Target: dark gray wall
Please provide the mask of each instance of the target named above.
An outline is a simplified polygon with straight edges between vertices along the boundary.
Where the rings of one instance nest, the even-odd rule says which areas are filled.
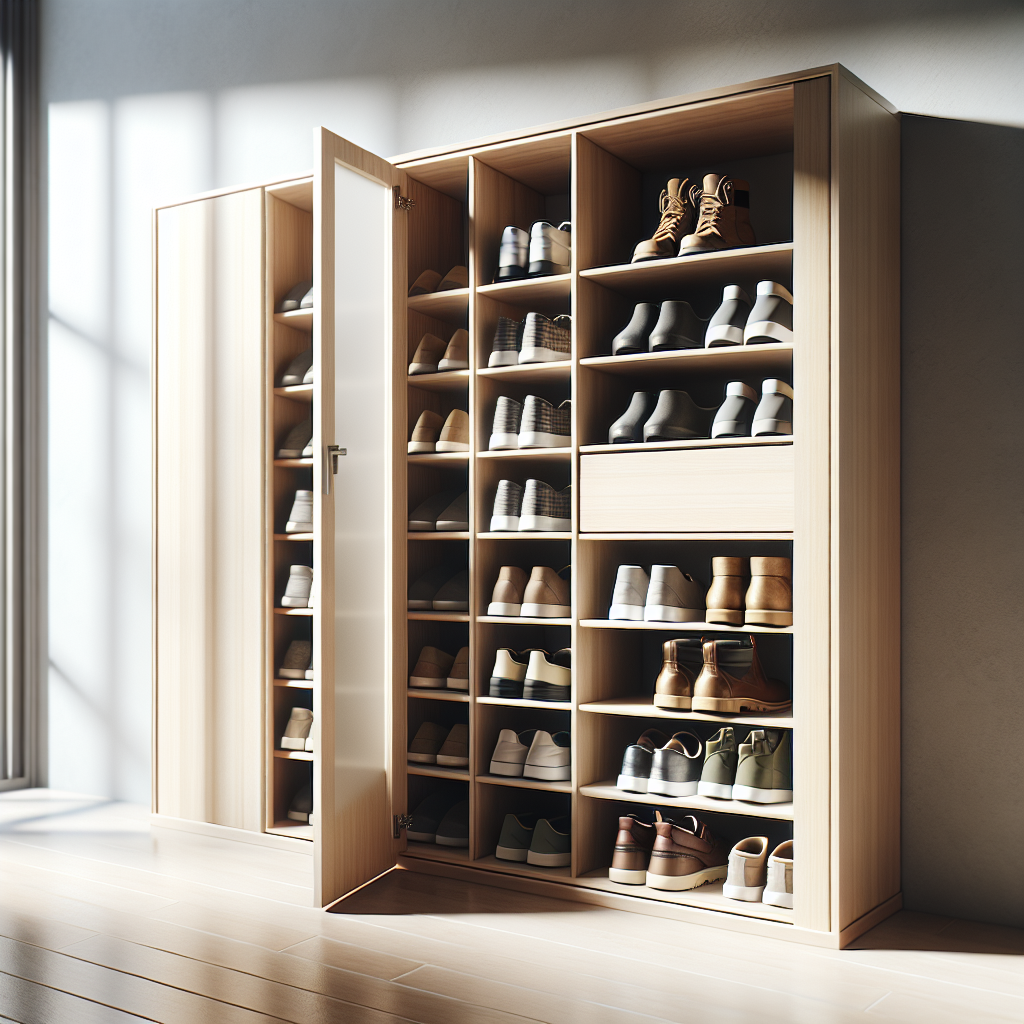
[[[1024,5],[986,0],[824,0],[631,2],[595,0],[43,0],[43,91],[48,130],[50,484],[50,781],[53,786],[146,802],[149,790],[149,210],[158,203],[207,189],[303,172],[312,165],[312,129],[320,123],[382,156],[839,61],[903,110],[931,116],[905,118],[903,147],[904,887],[908,907],[1024,925],[1022,780],[1021,565],[1021,132],[964,121],[1024,126]]]

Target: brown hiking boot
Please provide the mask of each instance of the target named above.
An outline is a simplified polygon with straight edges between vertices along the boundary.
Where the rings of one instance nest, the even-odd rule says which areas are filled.
[[[766,676],[759,659],[754,636],[745,636],[739,639],[705,641],[703,647],[704,665],[695,683],[691,710],[719,713],[765,712],[779,712],[791,708],[791,699],[786,684]]]
[[[699,202],[699,215],[696,229],[680,241],[679,256],[717,251],[756,244],[756,239],[749,220],[749,184],[744,180],[732,178],[726,175],[706,174],[703,180],[703,189],[693,199]]]
[[[651,851],[656,837],[655,826],[644,822],[632,815],[619,818],[618,828],[609,875],[609,880],[624,884],[644,884]]]
[[[679,822],[659,821],[654,826],[657,834],[651,854],[650,862],[646,875],[646,885],[651,888],[676,891],[687,890],[712,882],[725,879],[728,872],[728,847],[700,821],[690,814]]]
[[[749,574],[749,560],[744,557],[721,556],[712,558],[713,581],[706,597],[706,622],[741,626],[743,622],[744,595]]]
[[[703,660],[702,644],[699,638],[686,638],[667,641],[663,645],[663,664],[656,681],[654,703],[655,707],[677,710],[690,710],[695,679],[701,669]]]
[[[695,217],[695,203],[700,191],[689,187],[689,179],[672,178],[660,195],[661,220],[652,238],[641,242],[635,248],[632,262],[661,258],[675,257],[680,239],[692,228]]]
[[[745,623],[788,627],[793,624],[792,601],[792,563],[789,558],[781,557],[755,556],[750,559],[751,580],[745,596]]]

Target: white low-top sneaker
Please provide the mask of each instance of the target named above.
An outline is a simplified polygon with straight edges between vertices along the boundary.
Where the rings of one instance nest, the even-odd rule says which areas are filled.
[[[525,678],[523,696],[527,699],[557,702],[568,702],[571,698],[571,650],[567,648],[550,655],[540,649],[531,651]]]
[[[503,231],[499,248],[498,270],[495,281],[503,281],[525,277],[530,256],[530,233],[525,230],[514,225],[508,225]]]
[[[730,899],[748,902],[761,902],[766,882],[766,866],[768,838],[764,836],[756,836],[743,839],[734,846],[729,854],[727,879],[723,887],[723,896]]]
[[[571,250],[571,222],[563,221],[557,228],[547,221],[537,221],[531,225],[529,251],[529,265],[528,272],[530,276],[538,276],[564,274],[570,272]]]
[[[286,750],[311,751],[312,747],[310,733],[313,720],[313,712],[303,707],[293,707],[283,735],[280,741],[281,749]]]
[[[292,565],[284,594],[281,601],[281,606],[288,608],[307,608],[312,607],[312,595],[313,573],[312,567],[304,565]]]
[[[646,602],[650,581],[648,575],[640,565],[620,565],[617,571],[608,618],[615,620],[643,621]]]
[[[492,756],[489,768],[491,774],[513,777],[522,777],[525,764],[536,730],[526,730],[518,734],[510,729],[501,729]]]
[[[523,777],[549,781],[568,781],[571,777],[571,763],[570,734],[564,731],[553,734],[537,729],[526,757],[523,773]]]
[[[768,859],[766,885],[762,895],[762,902],[769,905],[793,909],[793,840],[788,840],[777,846]]]
[[[285,529],[285,534],[298,533],[307,533],[313,531],[313,492],[308,490],[297,490],[294,497],[293,504]]]

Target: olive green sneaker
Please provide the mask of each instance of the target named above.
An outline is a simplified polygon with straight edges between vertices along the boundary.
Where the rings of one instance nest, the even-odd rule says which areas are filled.
[[[697,791],[698,795],[729,799],[733,797],[733,785],[736,776],[738,757],[735,729],[728,726],[722,728],[705,743],[705,759]]]
[[[532,813],[520,814],[507,813],[505,817],[495,853],[497,859],[519,862],[526,862],[537,822],[537,815]]]
[[[555,867],[569,866],[571,860],[570,843],[570,820],[568,816],[537,820],[527,857],[527,862],[536,866]]]
[[[738,752],[738,761],[732,793],[734,799],[766,804],[789,802],[793,800],[792,779],[792,755],[791,734],[789,730],[773,729],[753,729],[745,742],[740,744]]]

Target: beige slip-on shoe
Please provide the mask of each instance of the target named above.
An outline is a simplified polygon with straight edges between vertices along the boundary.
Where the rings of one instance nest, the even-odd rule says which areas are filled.
[[[524,592],[522,607],[520,614],[524,616],[550,618],[571,616],[570,585],[568,577],[569,566],[559,572],[550,567],[534,566],[530,578]]]
[[[449,414],[441,430],[436,445],[436,452],[460,452],[469,451],[469,417],[466,411],[459,409],[453,409]]]
[[[492,592],[492,597],[487,609],[487,616],[520,616],[523,596],[528,580],[525,570],[517,566],[502,566]]]
[[[408,369],[409,375],[417,375],[439,372],[439,364],[445,352],[445,342],[434,334],[427,332],[421,339],[416,349]]]
[[[424,646],[421,650],[419,656],[410,676],[409,685],[415,688],[432,688],[441,689],[445,688],[448,673],[454,662],[454,657],[446,652],[432,646]]]
[[[443,426],[443,420],[439,414],[431,410],[424,410],[420,415],[413,429],[410,441],[408,443],[408,454],[435,452],[438,438]]]

